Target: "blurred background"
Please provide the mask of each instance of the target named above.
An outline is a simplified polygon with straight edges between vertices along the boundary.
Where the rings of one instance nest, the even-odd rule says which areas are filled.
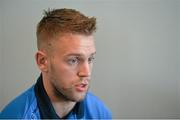
[[[88,1],[82,0],[0,0],[0,112],[5,105],[22,92],[35,83],[40,72],[36,65],[34,57],[36,50],[36,26],[42,17],[43,10],[47,10],[49,8],[74,8],[89,16],[94,16],[97,18],[98,28],[95,35],[97,52],[91,83],[91,90],[96,95],[103,100],[106,105],[110,108],[113,114],[113,118],[126,119],[137,118],[135,119],[144,118],[155,119],[161,118],[165,119],[172,118],[180,118],[180,0],[92,0]]]

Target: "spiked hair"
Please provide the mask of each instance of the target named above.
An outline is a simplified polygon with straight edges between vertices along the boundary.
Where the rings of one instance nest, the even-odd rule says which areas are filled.
[[[58,36],[56,35],[63,35],[63,33],[81,34],[84,35],[90,35],[94,32],[96,31],[96,18],[92,17],[91,18],[84,15],[78,11],[71,9],[64,8],[62,9],[56,9],[52,10],[44,11],[44,16],[38,24],[37,27],[36,35],[37,37],[37,43],[38,49],[41,49],[43,45],[48,43],[52,39],[56,37]]]

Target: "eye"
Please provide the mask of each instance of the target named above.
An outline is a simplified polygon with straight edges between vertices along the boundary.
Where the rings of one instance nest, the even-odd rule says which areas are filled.
[[[88,61],[89,64],[92,63],[95,58],[94,56],[93,56],[89,58]]]
[[[68,64],[73,65],[78,64],[79,63],[79,59],[76,57],[72,57],[74,58],[69,58],[68,60]]]

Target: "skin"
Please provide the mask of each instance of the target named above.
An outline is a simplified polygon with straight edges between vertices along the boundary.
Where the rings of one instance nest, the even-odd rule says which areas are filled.
[[[89,82],[90,80],[93,63],[94,56],[96,51],[94,41],[94,39],[92,35],[86,36],[87,35],[71,34],[67,34],[60,37],[57,37],[56,40],[51,40],[54,41],[50,43],[48,50],[46,49],[39,50],[36,54],[36,61],[42,73],[44,87],[50,99],[57,114],[61,117],[65,116],[66,115],[72,110],[76,103],[84,99],[85,96],[89,88]]]

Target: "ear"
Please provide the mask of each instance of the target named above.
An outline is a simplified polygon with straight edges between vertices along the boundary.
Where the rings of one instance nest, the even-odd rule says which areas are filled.
[[[38,51],[35,56],[36,60],[36,62],[38,66],[42,73],[43,72],[47,72],[48,70],[48,61],[46,53],[42,51]]]

